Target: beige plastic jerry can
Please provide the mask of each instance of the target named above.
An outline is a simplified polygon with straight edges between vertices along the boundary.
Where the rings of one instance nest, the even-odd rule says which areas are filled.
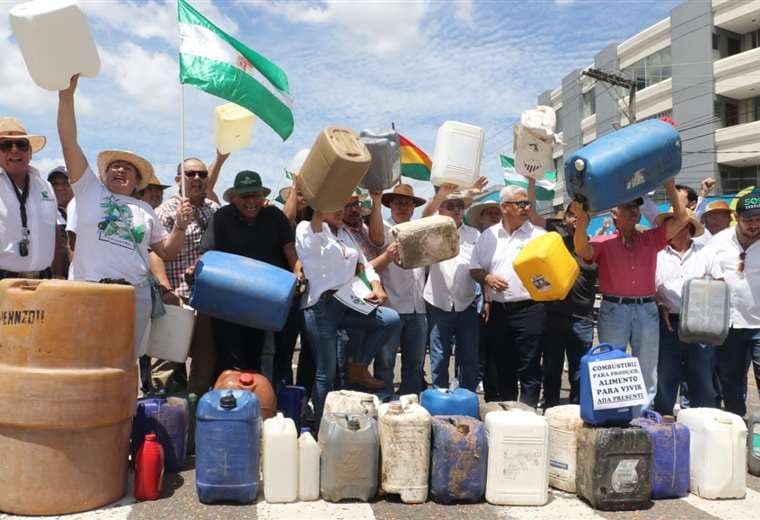
[[[227,154],[244,148],[250,145],[252,138],[253,126],[255,119],[254,114],[248,110],[233,103],[228,103],[216,107],[215,111],[214,130],[214,141],[219,152],[223,154]]]

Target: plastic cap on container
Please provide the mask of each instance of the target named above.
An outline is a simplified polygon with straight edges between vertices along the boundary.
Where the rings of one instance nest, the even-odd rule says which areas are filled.
[[[236,399],[234,395],[230,393],[225,395],[221,397],[220,402],[220,406],[224,409],[234,409],[237,405]]]
[[[579,158],[575,160],[574,165],[576,170],[579,171],[583,171],[585,168],[585,161]]]
[[[147,435],[146,433],[144,440],[147,441],[156,441],[157,439],[157,435],[154,433],[148,433]]]
[[[300,432],[301,436],[302,435],[306,433],[310,433],[310,431],[311,431],[309,427],[301,427]]]
[[[254,380],[254,378],[252,374],[248,373],[244,373],[239,375],[239,383],[245,386],[249,386],[253,384]]]

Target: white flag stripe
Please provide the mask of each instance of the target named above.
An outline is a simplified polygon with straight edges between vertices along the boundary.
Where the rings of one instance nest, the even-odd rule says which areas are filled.
[[[240,66],[238,59],[241,55],[228,43],[212,31],[200,25],[184,23],[179,23],[180,43],[179,50],[181,54],[191,55],[227,64],[234,67],[250,76],[264,87],[282,103],[292,110],[293,101],[291,97],[285,94],[276,87],[262,74],[256,68],[252,66],[246,70]]]

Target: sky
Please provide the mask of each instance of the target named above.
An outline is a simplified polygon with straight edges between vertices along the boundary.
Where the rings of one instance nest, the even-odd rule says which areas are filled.
[[[289,183],[283,174],[300,150],[309,148],[325,126],[386,130],[394,122],[398,131],[432,156],[437,128],[447,119],[483,126],[487,137],[480,171],[494,184],[502,184],[499,153],[512,153],[512,126],[523,110],[534,108],[538,94],[556,88],[571,70],[591,66],[594,54],[613,42],[620,42],[668,16],[679,0],[484,0],[357,1],[188,0],[218,26],[285,70],[294,100],[295,131],[285,143],[262,121],[256,121],[251,146],[229,156],[215,191],[221,195],[242,168],[260,171],[266,185],[275,190]],[[101,60],[101,71],[95,78],[81,78],[77,95],[79,141],[92,165],[102,149],[127,149],[150,159],[163,183],[172,184],[179,157],[196,156],[210,163],[214,156],[213,129],[214,107],[226,102],[178,82],[176,2],[159,0],[78,0],[90,22]],[[16,0],[0,0],[0,116],[11,115],[20,119],[29,132],[48,136],[48,146],[33,157],[33,164],[45,173],[63,161],[56,130],[57,93],[41,89],[32,81],[10,27],[8,15]],[[426,197],[434,193],[430,183],[412,181],[416,192]],[[184,144],[179,129],[184,126]]]

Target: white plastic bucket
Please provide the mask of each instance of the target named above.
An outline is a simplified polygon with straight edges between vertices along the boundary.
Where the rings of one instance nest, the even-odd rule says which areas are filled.
[[[151,357],[180,363],[184,363],[187,358],[192,338],[195,319],[195,311],[189,307],[181,307],[173,305],[165,305],[166,314],[158,318],[151,320],[151,325],[147,353]]]

